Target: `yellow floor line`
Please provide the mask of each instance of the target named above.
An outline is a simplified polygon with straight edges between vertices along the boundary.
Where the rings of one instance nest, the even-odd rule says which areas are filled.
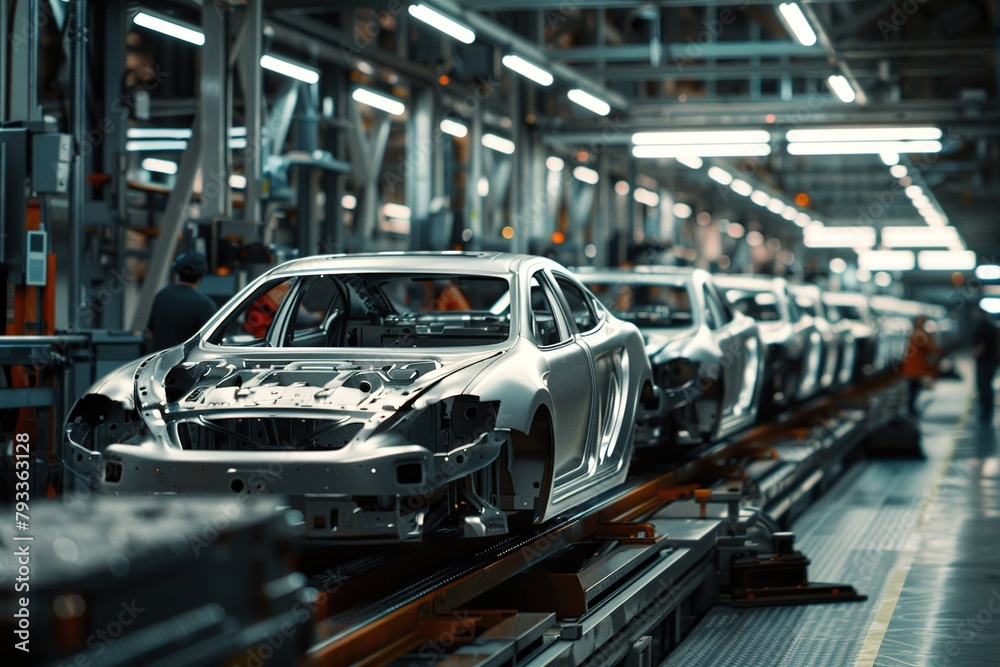
[[[859,655],[854,664],[855,667],[873,667],[879,652],[910,570],[917,553],[917,549],[909,549],[901,553],[891,573],[873,622],[864,641]],[[930,491],[921,505],[914,526],[918,527],[921,522],[926,509],[935,498],[953,457],[958,444],[957,436],[951,450],[940,465]],[[960,434],[964,431],[972,410],[972,402],[958,424],[956,431]]]

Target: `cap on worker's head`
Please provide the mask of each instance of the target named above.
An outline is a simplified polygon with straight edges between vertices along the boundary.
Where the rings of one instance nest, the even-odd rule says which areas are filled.
[[[195,252],[190,252],[179,255],[173,265],[174,270],[181,279],[186,282],[192,282],[201,278],[207,273],[208,268],[206,259],[203,254]]]

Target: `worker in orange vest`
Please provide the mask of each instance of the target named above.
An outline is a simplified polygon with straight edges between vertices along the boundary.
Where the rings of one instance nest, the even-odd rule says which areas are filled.
[[[918,395],[923,388],[929,388],[939,375],[938,364],[940,357],[940,349],[927,325],[928,319],[923,316],[915,318],[907,352],[900,369],[903,376],[909,378],[909,412],[915,416],[917,412],[916,404]]]

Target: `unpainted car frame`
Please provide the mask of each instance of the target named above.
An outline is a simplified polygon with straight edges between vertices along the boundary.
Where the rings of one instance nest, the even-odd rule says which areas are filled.
[[[577,271],[579,279],[601,298],[605,305],[617,315],[637,325],[644,336],[656,383],[667,399],[657,438],[681,445],[699,444],[728,436],[756,422],[764,368],[758,325],[744,314],[732,311],[716,289],[712,276],[706,270],[662,267],[638,267],[632,270]],[[682,290],[689,310],[672,313],[667,305],[654,306],[654,299],[640,296],[653,290]],[[675,321],[683,314],[683,321]]]
[[[507,531],[507,512],[518,512],[539,523],[618,486],[625,478],[634,446],[634,426],[644,410],[656,411],[659,400],[638,328],[614,317],[561,266],[547,259],[510,254],[390,253],[307,258],[280,265],[244,288],[191,341],[127,365],[96,384],[74,406],[66,423],[64,460],[67,471],[79,482],[109,493],[172,493],[283,494],[299,512],[308,538],[343,537],[358,541],[413,540],[447,516],[455,517],[467,536],[500,534]],[[509,299],[472,323],[460,313],[372,314],[380,297],[368,295],[358,304],[356,285],[388,272],[423,277],[484,276],[509,282]],[[307,347],[285,347],[287,329],[300,299],[274,313],[275,336],[245,347],[220,344],[219,331],[275,280],[290,281],[289,298],[317,275],[353,285],[340,309],[303,334]],[[494,335],[473,346],[408,347],[420,331],[449,332],[449,326],[467,336]],[[347,330],[367,341],[380,340],[384,346],[342,347],[310,344],[348,335]],[[498,325],[509,315],[508,334]]]

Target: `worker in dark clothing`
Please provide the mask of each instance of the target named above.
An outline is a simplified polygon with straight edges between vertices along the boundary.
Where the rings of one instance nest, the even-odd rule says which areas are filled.
[[[156,352],[183,343],[192,337],[217,311],[217,306],[209,297],[197,291],[198,286],[207,271],[207,260],[201,253],[184,253],[178,257],[174,264],[173,268],[178,278],[178,283],[163,288],[156,294],[151,310],[146,335],[149,352]]]
[[[976,382],[980,405],[980,421],[988,423],[992,422],[995,401],[994,396],[993,381],[1000,364],[1000,334],[987,315],[978,309],[973,334],[973,355],[976,360]]]

